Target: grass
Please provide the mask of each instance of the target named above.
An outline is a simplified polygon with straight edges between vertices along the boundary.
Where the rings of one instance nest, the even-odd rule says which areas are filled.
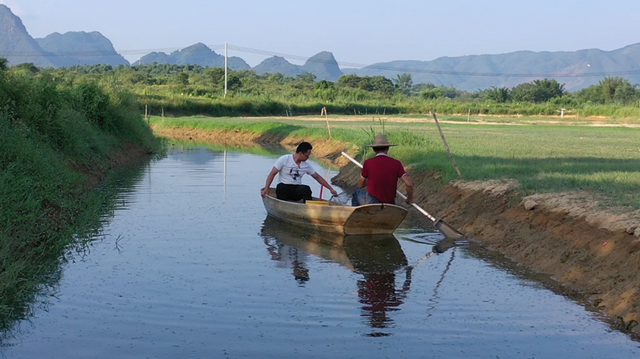
[[[148,153],[163,151],[163,143],[155,137],[137,110],[138,106],[131,95],[92,84],[67,87],[57,85],[45,77],[31,77],[20,74],[7,74],[0,72],[0,177],[0,331],[10,328],[15,320],[28,318],[31,312],[30,303],[52,277],[56,278],[56,272],[68,249],[89,240],[98,228],[107,197],[104,191],[94,191],[90,185],[98,180],[90,175],[105,175],[113,165],[116,154],[120,154],[126,149],[140,149]]]
[[[549,124],[548,119],[531,117],[524,120],[515,117],[509,124],[493,124],[474,125],[464,122],[448,122],[448,118],[441,119],[441,126],[448,144],[465,180],[499,180],[514,179],[519,182],[524,193],[584,190],[607,196],[616,204],[640,208],[640,195],[636,192],[640,181],[640,128],[604,126],[591,126],[592,121]],[[360,159],[369,154],[363,146],[371,141],[372,133],[388,133],[391,142],[400,145],[391,149],[390,154],[402,160],[413,172],[418,173],[434,170],[442,173],[442,184],[457,179],[457,174],[433,119],[429,115],[416,120],[414,116],[389,120],[378,117],[353,117],[353,121],[332,121],[330,115],[332,138],[354,146]],[[246,130],[257,133],[272,132],[301,136],[311,139],[324,139],[328,137],[325,118],[291,117],[265,118],[220,118],[198,117],[194,118],[165,118],[164,122],[158,118],[151,120],[156,124],[170,126],[183,126],[213,129],[217,128]],[[608,119],[609,124],[619,123],[628,125],[628,121],[619,121]]]

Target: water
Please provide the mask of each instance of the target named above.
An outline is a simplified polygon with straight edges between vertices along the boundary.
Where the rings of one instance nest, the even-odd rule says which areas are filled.
[[[434,253],[431,246],[443,237],[417,228],[402,228],[393,235],[371,240],[349,237],[344,247],[328,246],[329,235],[308,232],[268,219],[258,193],[277,155],[262,155],[197,148],[173,148],[167,157],[151,163],[135,187],[123,189],[118,208],[103,229],[104,233],[85,254],[64,265],[61,278],[50,294],[42,298],[33,318],[18,325],[0,352],[7,358],[350,358],[640,358],[640,344],[610,327],[578,303],[558,295],[501,263],[490,261],[481,249],[468,245],[445,248],[443,253]],[[319,186],[308,177],[314,191],[319,194]],[[326,175],[326,170],[314,163],[319,172]]]

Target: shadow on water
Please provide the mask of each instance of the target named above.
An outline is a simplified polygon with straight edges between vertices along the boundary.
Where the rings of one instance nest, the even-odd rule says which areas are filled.
[[[287,263],[291,268],[291,274],[302,287],[312,277],[304,260],[306,254],[310,254],[329,261],[337,263],[350,270],[361,275],[356,284],[358,299],[361,306],[361,316],[372,330],[367,336],[377,337],[392,335],[384,330],[391,327],[394,323],[391,313],[399,311],[411,287],[411,276],[414,265],[409,265],[398,239],[392,234],[374,235],[341,235],[310,230],[288,224],[268,216],[264,222],[260,233],[272,260]],[[446,243],[438,242],[433,245],[432,252],[421,260],[427,259],[431,255],[443,253],[456,245],[454,241]],[[437,297],[437,287],[433,298]],[[399,286],[397,280],[402,282]]]
[[[34,316],[37,310],[42,310],[46,311],[51,303],[51,298],[56,298],[65,263],[80,261],[91,253],[93,243],[104,238],[103,227],[113,219],[116,210],[127,205],[128,198],[134,191],[133,187],[142,179],[150,164],[150,160],[142,164],[125,168],[110,174],[99,188],[86,197],[86,210],[82,213],[77,214],[78,219],[74,229],[74,234],[70,245],[64,247],[55,245],[45,248],[41,248],[39,254],[32,260],[25,261],[19,258],[10,258],[15,263],[9,263],[4,266],[16,271],[16,275],[22,276],[21,281],[33,283],[34,292],[20,296],[21,300],[12,300],[7,296],[0,299],[0,348],[11,347],[10,340],[15,339],[21,332],[20,323],[25,322],[29,325],[29,320]]]

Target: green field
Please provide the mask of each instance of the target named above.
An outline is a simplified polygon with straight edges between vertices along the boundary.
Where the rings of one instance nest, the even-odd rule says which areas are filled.
[[[516,179],[519,183],[524,194],[573,190],[584,190],[611,198],[612,204],[640,208],[640,127],[630,127],[634,123],[610,120],[597,124],[592,120],[569,119],[561,121],[544,118],[473,118],[459,117],[439,117],[446,141],[465,180]],[[151,117],[151,123],[157,126],[180,126],[207,129],[235,129],[261,133],[274,132],[299,136],[313,140],[328,138],[327,119],[330,125],[332,138],[362,150],[375,134],[385,132],[398,147],[393,147],[390,153],[401,160],[417,175],[434,170],[442,173],[442,184],[459,178],[447,152],[434,120],[428,116],[412,116],[391,118],[354,116],[350,118],[329,116],[328,118],[292,117],[266,118],[222,118],[200,117],[167,118]]]

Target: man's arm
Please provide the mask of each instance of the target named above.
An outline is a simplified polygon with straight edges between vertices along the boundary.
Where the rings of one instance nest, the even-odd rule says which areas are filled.
[[[268,192],[268,190],[275,177],[279,172],[279,170],[275,167],[273,167],[271,171],[268,175],[265,183],[265,187],[261,189],[261,196],[265,196]]]
[[[366,187],[367,183],[367,178],[361,176],[358,182],[358,188],[362,188]]]
[[[336,190],[321,176],[316,172],[310,176],[315,179],[317,181],[323,186],[329,189],[333,196],[337,196],[338,194]]]
[[[408,174],[403,175],[401,178],[404,183],[406,187],[407,193],[407,197],[405,201],[408,205],[414,202],[413,197],[413,191],[414,193],[413,185],[412,181]]]

